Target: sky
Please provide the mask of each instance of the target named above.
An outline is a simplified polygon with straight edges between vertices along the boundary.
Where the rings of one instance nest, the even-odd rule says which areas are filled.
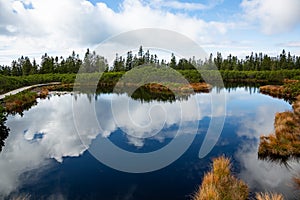
[[[300,0],[294,0],[20,0],[19,0],[0,0],[0,65],[10,65],[11,61],[23,55],[39,61],[44,52],[52,56],[69,56],[74,49],[82,58],[87,48],[94,49],[102,42],[112,37],[125,32],[145,28],[156,28],[170,30],[184,35],[194,41],[208,53],[221,52],[225,58],[229,53],[243,58],[253,52],[262,52],[274,56],[280,54],[283,48],[293,54],[300,55]]]

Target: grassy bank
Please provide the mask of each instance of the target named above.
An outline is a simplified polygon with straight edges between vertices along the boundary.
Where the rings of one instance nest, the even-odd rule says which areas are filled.
[[[36,104],[36,100],[37,96],[38,96],[36,92],[26,91],[24,91],[14,95],[6,96],[3,101],[3,104],[5,108],[5,111],[9,113],[21,113],[25,110],[29,108],[33,105]]]
[[[278,86],[270,85],[260,87],[261,92],[272,96],[291,99],[293,103],[293,110],[280,113],[276,113],[274,124],[275,131],[269,135],[260,137],[260,143],[258,153],[259,158],[264,159],[276,160],[280,161],[285,162],[290,158],[300,158],[300,80],[285,80],[283,85]]]
[[[275,97],[288,99],[293,100],[297,99],[296,98],[300,93],[300,81],[298,80],[289,80],[287,79],[282,82],[285,84],[279,85],[269,85],[261,86],[260,88],[260,92]]]
[[[243,71],[225,70],[221,71],[207,70],[201,70],[200,73],[196,70],[177,70],[182,75],[184,79],[191,83],[205,82],[204,80],[211,82],[220,80],[220,73],[224,82],[251,83],[259,82],[264,83],[273,82],[282,83],[284,79],[300,78],[300,70],[289,70],[267,71]],[[20,76],[15,77],[13,76],[6,76],[0,75],[0,94],[25,86],[43,83],[53,82],[72,83],[76,80],[76,74],[34,74],[36,75]],[[156,68],[151,67],[151,70],[146,70],[146,74],[144,69],[135,69],[130,78],[133,82],[150,80],[154,77],[160,77],[161,80],[172,82],[176,81],[174,74],[172,69]],[[98,84],[103,86],[108,85],[115,85],[126,72],[106,72],[102,74],[98,73],[89,73],[79,74],[81,81],[85,80],[87,82],[91,80],[97,80]],[[130,70],[127,74],[131,72]]]
[[[32,105],[36,104],[36,99],[39,98],[46,98],[48,94],[49,90],[45,88],[41,88],[39,89],[34,89],[37,91],[31,91],[27,90],[16,94],[7,96],[3,99],[2,104],[4,108],[3,112],[4,111],[10,114],[18,113],[22,114],[23,111],[29,109]]]
[[[259,157],[263,159],[280,160],[285,161],[290,158],[300,158],[300,94],[295,100],[293,104],[293,110],[276,114],[275,119],[274,125],[275,131],[267,136],[260,136],[260,143],[258,153]]]
[[[5,125],[7,118],[7,114],[14,114],[18,113],[22,115],[24,110],[26,110],[30,108],[34,105],[36,104],[36,98],[43,98],[47,97],[48,93],[48,90],[44,88],[40,88],[39,91],[29,91],[27,90],[14,95],[10,95],[1,100],[0,105],[0,152],[1,152],[5,139],[8,137],[9,133],[9,128]]]
[[[2,94],[12,90],[26,86],[38,84],[42,83],[57,82],[61,82],[65,83],[74,82],[75,78],[75,74],[35,74],[37,75],[21,76],[17,77],[0,75],[0,94]]]

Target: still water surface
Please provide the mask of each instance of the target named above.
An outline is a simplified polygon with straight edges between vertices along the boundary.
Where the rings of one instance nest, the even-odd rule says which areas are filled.
[[[287,199],[296,199],[299,195],[293,186],[292,176],[300,172],[300,165],[295,162],[290,162],[290,169],[275,163],[258,160],[257,151],[260,135],[270,133],[273,129],[273,125],[275,113],[291,109],[291,105],[284,101],[261,94],[254,88],[243,88],[224,89],[227,97],[226,118],[222,133],[216,145],[210,153],[203,159],[198,159],[198,153],[206,133],[211,118],[221,116],[211,116],[210,94],[196,94],[184,100],[168,101],[148,101],[135,100],[124,94],[79,94],[51,95],[48,99],[38,100],[38,104],[24,112],[23,116],[17,115],[9,116],[6,124],[11,130],[0,156],[0,198],[8,198],[24,195],[30,195],[31,199],[132,199],[189,199],[200,183],[205,172],[209,171],[212,158],[222,155],[230,157],[233,163],[233,174],[242,179],[250,186],[251,192],[260,191],[276,191],[284,194]],[[183,134],[197,134],[189,149],[177,160],[169,166],[154,172],[138,174],[121,172],[110,168],[95,159],[88,150],[99,140],[105,137],[124,150],[139,153],[151,152],[162,148],[173,140],[179,127],[183,129]],[[94,103],[97,117],[102,130],[96,132],[83,112],[81,121],[86,128],[80,132],[78,137],[72,113],[72,100],[83,105]],[[121,109],[129,106],[130,116],[128,118],[128,109]],[[197,106],[193,99],[197,98]],[[213,94],[218,91],[213,89]],[[112,103],[114,107],[112,112]]]

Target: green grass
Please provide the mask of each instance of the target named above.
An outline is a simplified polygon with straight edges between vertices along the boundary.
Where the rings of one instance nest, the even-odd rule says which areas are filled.
[[[0,75],[0,94],[19,88],[26,86],[38,84],[43,83],[56,82],[60,82],[67,83],[74,82],[75,78],[75,74],[35,74],[37,75],[22,76],[18,77],[6,76]]]
[[[288,83],[284,85],[284,91],[282,92],[289,94],[292,98],[296,98],[299,94],[300,96],[300,80],[299,82],[293,83]]]
[[[289,70],[267,71],[231,71],[225,70],[221,71],[207,70],[201,70],[201,72],[194,70],[177,70],[182,75],[184,79],[191,83],[203,82],[204,80],[217,81],[220,79],[220,74],[225,82],[266,82],[275,82],[282,83],[284,79],[296,79],[300,77],[300,70]],[[20,87],[42,83],[54,82],[73,83],[76,78],[76,74],[35,74],[35,75],[12,77],[14,76],[6,76],[0,75],[0,92],[1,94]],[[146,74],[144,68],[138,68],[128,72],[127,75],[131,81],[136,82],[136,81],[143,82],[156,81],[158,76],[164,82],[174,82],[178,81],[179,74],[175,71],[171,69],[159,68],[151,67],[151,69],[146,69]],[[98,73],[89,73],[79,74],[80,80],[90,81],[91,80],[100,80],[99,84],[115,85],[126,72],[106,72],[101,75]],[[290,89],[293,93],[298,91],[298,88],[291,85]]]

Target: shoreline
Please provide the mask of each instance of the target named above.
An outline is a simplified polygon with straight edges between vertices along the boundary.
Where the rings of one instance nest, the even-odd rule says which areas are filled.
[[[59,85],[62,83],[60,82],[50,82],[52,83],[37,84],[29,86],[19,88],[11,91],[4,94],[0,94],[0,100],[3,100],[6,96],[15,95],[21,92],[32,89],[45,86],[55,85]]]
[[[260,87],[260,91],[265,94],[275,97],[292,99],[292,110],[279,113],[276,113],[275,117],[274,126],[274,131],[267,135],[262,135],[260,138],[260,142],[258,152],[258,158],[265,160],[271,160],[278,161],[282,163],[285,163],[291,158],[297,159],[300,158],[300,97],[299,90],[292,94],[292,88],[300,81],[292,80],[286,80],[286,85],[280,86],[269,85]]]

